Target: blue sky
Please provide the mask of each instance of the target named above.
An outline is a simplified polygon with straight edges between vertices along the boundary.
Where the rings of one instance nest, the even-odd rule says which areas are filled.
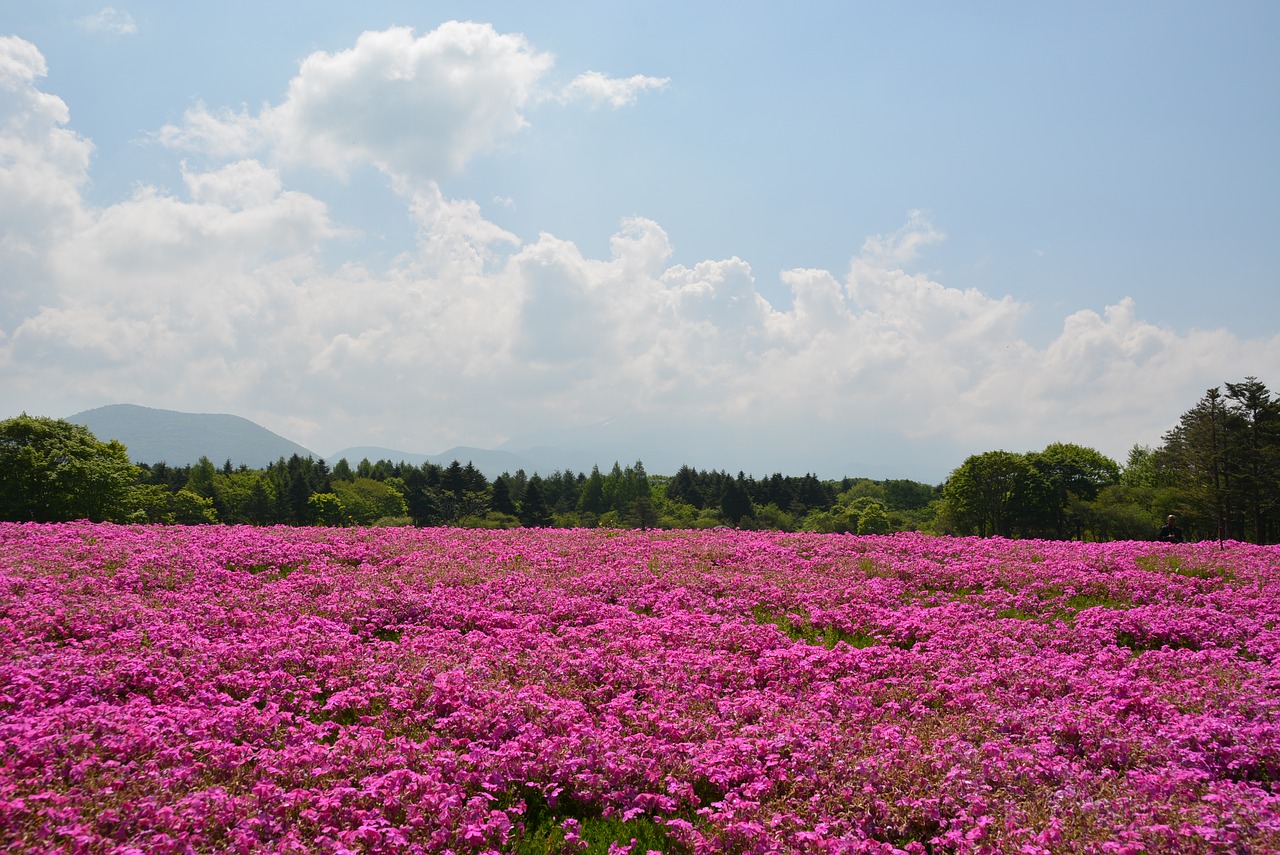
[[[940,480],[969,453],[1079,441],[1122,459],[1133,443],[1154,444],[1207,387],[1253,375],[1280,384],[1279,193],[1280,7],[1273,3],[779,3],[622,5],[590,3],[0,3],[0,259],[0,393],[7,410],[62,415],[113,402],[243,415],[325,454],[358,443],[432,454],[454,446],[576,445],[606,464],[640,458],[656,473],[679,466]]]

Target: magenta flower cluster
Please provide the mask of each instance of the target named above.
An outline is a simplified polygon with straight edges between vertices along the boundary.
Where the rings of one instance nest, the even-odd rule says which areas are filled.
[[[535,820],[558,829],[554,845],[579,852],[593,817],[660,829],[669,851],[767,853],[1260,853],[1280,850],[1280,550],[1243,544],[1082,543],[773,533],[133,527],[78,523],[46,526],[0,523],[0,847],[9,852],[194,852],[471,853],[524,851]],[[625,832],[609,851],[632,851]]]

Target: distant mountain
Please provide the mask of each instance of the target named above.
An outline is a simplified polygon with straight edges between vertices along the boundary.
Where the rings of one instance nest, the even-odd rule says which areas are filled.
[[[85,411],[66,417],[66,421],[87,426],[100,441],[118,440],[126,446],[132,461],[150,464],[164,462],[174,466],[194,464],[204,455],[219,466],[228,459],[235,467],[243,464],[253,468],[263,468],[282,457],[288,458],[293,455],[319,457],[315,453],[242,417],[225,414],[196,414],[149,408],[130,404],[115,404]]]
[[[100,441],[116,439],[126,446],[132,461],[151,464],[162,462],[175,466],[194,464],[204,455],[220,467],[225,460],[261,469],[283,457],[298,456],[322,459],[318,454],[247,419],[235,415],[186,413],[127,404],[115,404],[88,410],[66,417],[67,421],[88,427]],[[470,463],[490,480],[505,472],[550,473],[567,467],[579,471],[590,470],[558,449],[543,447],[524,450],[496,450],[459,446],[437,454],[409,452],[375,446],[354,446],[322,458],[331,465],[344,457],[353,468],[362,460],[404,462],[417,467],[425,462],[446,466],[457,459],[462,464]]]
[[[323,458],[331,465],[344,458],[353,469],[362,460],[367,458],[371,462],[387,460],[393,463],[406,463],[413,466],[418,466],[430,460],[432,456],[425,454],[401,451],[377,446],[355,446],[341,450]]]
[[[432,455],[407,452],[373,446],[358,446],[344,449],[325,459],[331,465],[344,458],[353,469],[364,459],[374,462],[385,460],[395,463],[403,462],[413,466],[419,466],[425,462],[446,466],[456,460],[463,464],[470,463],[490,480],[505,472],[513,473],[522,468],[529,474],[535,473],[548,474],[554,469],[540,465],[537,459],[506,451],[500,451],[460,446],[441,453]]]

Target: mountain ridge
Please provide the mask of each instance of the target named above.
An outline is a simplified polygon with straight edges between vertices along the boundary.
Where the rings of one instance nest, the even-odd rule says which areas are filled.
[[[112,404],[84,411],[65,417],[66,421],[88,427],[98,439],[105,441],[115,439],[125,445],[133,462],[153,464],[162,462],[175,466],[194,464],[203,456],[219,464],[228,459],[234,466],[245,465],[261,469],[280,458],[294,455],[318,457],[314,452],[243,417],[229,414],[190,413],[146,407],[132,404]]]
[[[364,458],[374,462],[382,460],[419,466],[427,462],[444,466],[454,461],[472,464],[490,480],[505,472],[549,473],[565,467],[556,465],[569,456],[553,448],[533,449],[529,452],[457,446],[437,454],[404,451],[376,446],[352,446],[325,457],[244,417],[228,414],[192,413],[126,404],[112,404],[75,413],[64,420],[88,427],[100,441],[117,440],[126,446],[132,462],[178,466],[194,464],[203,456],[220,465],[228,459],[233,466],[246,465],[257,469],[293,455],[323,459],[331,465],[344,457],[353,468]]]

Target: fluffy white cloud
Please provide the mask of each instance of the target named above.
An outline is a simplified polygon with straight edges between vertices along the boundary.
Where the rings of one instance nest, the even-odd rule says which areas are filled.
[[[863,474],[844,463],[886,458],[889,474],[941,477],[936,460],[996,447],[1026,450],[1059,440],[1081,442],[1118,456],[1134,441],[1153,442],[1207,386],[1246,375],[1280,377],[1280,337],[1242,341],[1223,331],[1174,331],[1142,322],[1132,301],[1068,315],[1058,338],[1039,349],[1018,333],[1027,307],[1009,298],[953,288],[909,268],[915,257],[942,236],[925,215],[914,212],[896,233],[868,238],[844,275],[824,270],[788,270],[791,305],[774,306],[761,295],[748,261],[735,257],[680,264],[662,226],[640,217],[624,221],[604,258],[588,257],[574,243],[545,233],[528,244],[484,218],[476,202],[448,198],[418,171],[446,166],[520,127],[520,113],[547,61],[519,40],[477,25],[457,25],[416,40],[408,31],[389,31],[346,52],[309,58],[283,105],[244,120],[245,129],[270,135],[276,152],[339,169],[365,156],[391,173],[418,233],[415,247],[382,270],[323,261],[343,238],[321,200],[289,189],[278,168],[246,153],[229,132],[228,163],[213,169],[182,168],[182,195],[143,187],[127,200],[95,210],[81,199],[92,146],[67,128],[66,105],[38,89],[44,58],[21,39],[0,40],[0,213],[6,222],[5,265],[0,343],[0,395],[14,407],[59,415],[99,404],[126,401],[167,408],[240,413],[324,451],[369,440],[413,451],[440,451],[454,444],[493,445],[509,437],[618,417],[618,457],[649,456],[652,441],[625,434],[628,421],[656,425],[673,452],[696,465]],[[338,114],[366,87],[397,69],[414,94],[406,104],[451,106],[466,129],[444,128],[439,116],[406,121],[435,140],[426,165],[404,147]],[[451,94],[441,79],[444,68],[464,70]],[[489,106],[477,107],[463,97],[484,93]],[[922,463],[921,448],[945,449]]]
[[[300,165],[345,174],[351,167],[371,163],[400,181],[414,184],[456,172],[476,155],[493,150],[527,126],[526,111],[538,102],[553,98],[562,102],[580,100],[616,108],[633,104],[642,91],[665,88],[669,79],[639,75],[614,79],[594,70],[580,75],[555,95],[543,89],[543,79],[555,61],[550,54],[537,51],[519,34],[500,34],[487,24],[453,21],[419,37],[408,27],[362,33],[352,48],[332,53],[318,50],[303,61],[283,100],[253,113],[246,108],[213,110],[200,102],[187,111],[181,124],[164,126],[155,137],[164,144],[221,158],[239,158],[264,153],[281,165]]]
[[[52,372],[59,387],[88,393],[107,378],[130,378],[129,389],[144,385],[195,391],[191,376],[206,377],[212,365],[225,375],[217,385],[225,393],[241,391],[262,372],[261,338],[291,318],[297,277],[315,271],[311,257],[321,242],[334,234],[323,204],[305,195],[279,190],[269,193],[270,174],[254,175],[245,189],[246,164],[236,164],[219,173],[187,178],[200,197],[189,202],[144,187],[131,199],[95,213],[81,227],[47,246],[46,280],[42,285],[42,304],[12,326],[4,358],[12,365],[38,369],[29,377],[38,384]]]
[[[70,118],[67,106],[60,98],[40,91],[34,83],[47,74],[45,59],[33,45],[15,37],[0,37],[0,193],[6,204],[0,210],[0,230],[6,243],[25,240],[30,235],[44,228],[64,224],[79,206],[79,191],[86,179],[92,145],[65,126]]]
[[[282,164],[306,165],[342,174],[357,164],[372,163],[393,177],[426,179],[454,172],[476,155],[489,150],[527,125],[523,111],[537,93],[540,80],[553,63],[552,56],[534,50],[522,35],[500,34],[487,24],[449,22],[420,37],[406,27],[363,33],[352,48],[332,53],[318,50],[303,61],[281,104],[263,107],[259,113],[221,111],[216,114],[201,104],[188,111],[181,126],[165,126],[157,137],[168,145],[238,158],[257,151],[267,151]]]
[[[597,107],[607,104],[615,108],[632,105],[641,93],[648,90],[666,88],[670,82],[670,78],[660,78],[638,74],[625,78],[611,78],[600,72],[588,71],[579,75],[566,86],[562,94],[562,100],[570,101],[582,99]]]
[[[0,38],[0,266],[3,288],[0,292],[0,337],[37,304],[51,248],[85,226],[86,216],[81,203],[81,190],[86,181],[93,145],[68,128],[69,110],[60,98],[40,91],[35,83],[48,72],[44,58],[33,44],[12,36]]]

